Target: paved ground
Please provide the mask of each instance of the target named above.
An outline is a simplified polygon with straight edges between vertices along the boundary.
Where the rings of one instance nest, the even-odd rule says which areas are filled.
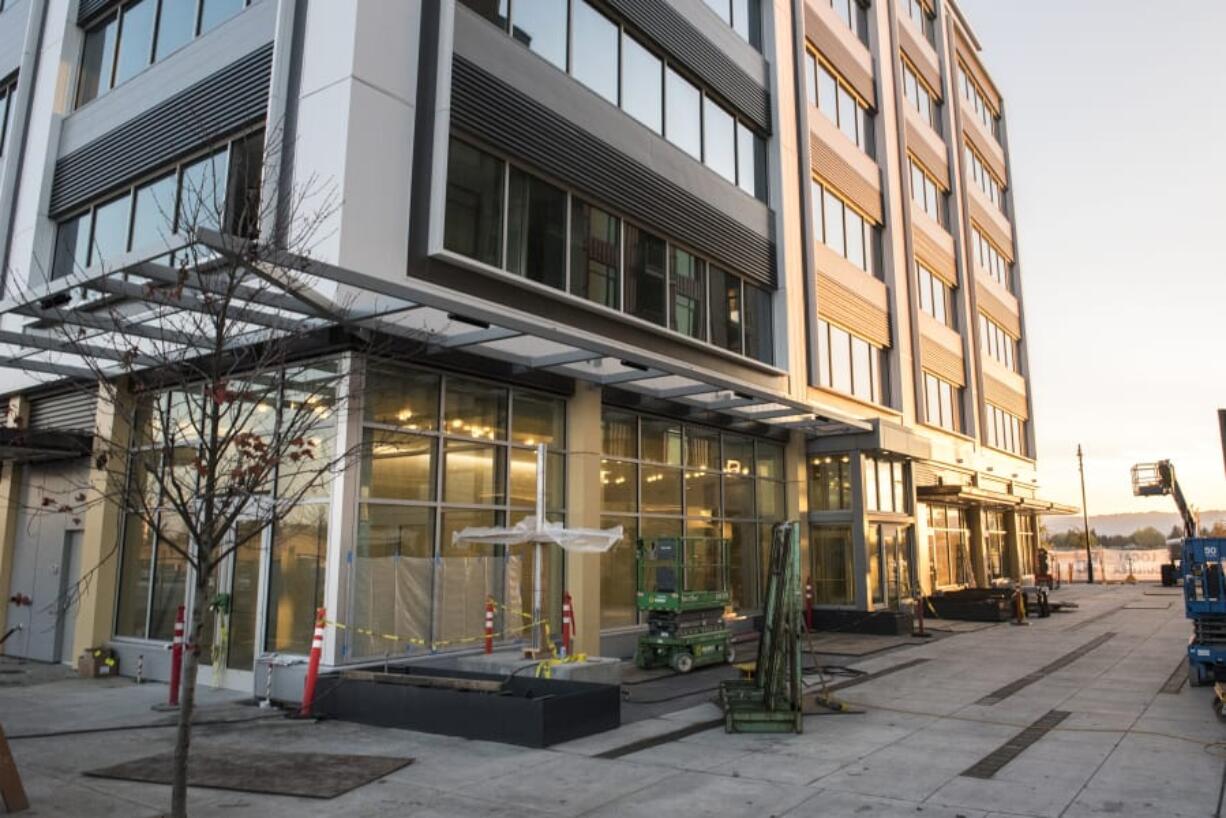
[[[1181,659],[1189,630],[1179,597],[1150,586],[1063,590],[1058,598],[1078,600],[1082,609],[1022,628],[1000,625],[850,659],[851,667],[872,673],[918,659],[929,660],[840,691],[839,696],[864,708],[864,714],[808,716],[803,736],[728,736],[720,729],[705,730],[613,759],[594,757],[719,716],[714,707],[704,703],[636,721],[615,731],[544,751],[333,722],[290,722],[210,691],[202,718],[233,723],[200,726],[198,746],[414,756],[415,764],[331,802],[194,789],[190,796],[194,816],[544,816],[835,816],[973,818],[992,816],[1218,816],[1226,757],[1226,728],[1213,717],[1207,688],[1161,692]],[[165,686],[59,679],[48,673],[37,685],[0,685],[0,713],[37,816],[153,816],[167,803],[168,787],[84,778],[82,771],[170,749],[173,731],[158,726],[33,737],[42,734],[148,724],[167,718],[148,709],[165,695]],[[962,774],[1053,709],[1069,715],[987,779]],[[1067,665],[1006,688],[1067,654]],[[1082,648],[1108,633],[1115,634],[1087,652]]]

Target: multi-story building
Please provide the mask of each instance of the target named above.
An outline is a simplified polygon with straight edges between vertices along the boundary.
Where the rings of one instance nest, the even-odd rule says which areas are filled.
[[[335,445],[369,442],[364,455],[228,564],[218,582],[231,593],[227,683],[250,685],[263,656],[305,654],[317,606],[348,627],[326,629],[325,665],[466,649],[480,636],[484,596],[526,599],[532,582],[523,551],[457,549],[450,535],[464,526],[512,524],[532,511],[534,444],[550,445],[549,515],[576,527],[624,525],[626,537],[606,555],[550,553],[544,575],[555,616],[561,587],[573,593],[581,649],[626,656],[635,638],[633,543],[637,537],[714,536],[730,539],[735,608],[757,611],[771,525],[800,519],[818,608],[843,624],[905,608],[914,594],[1034,573],[1036,514],[1054,507],[1037,495],[1033,419],[1004,104],[968,23],[949,0],[457,0],[320,2],[288,0],[4,0],[0,26],[0,254],[6,272],[3,364],[41,377],[39,384],[11,392],[8,416],[27,433],[6,438],[0,490],[0,590],[12,597],[0,630],[24,626],[3,648],[11,654],[66,661],[89,645],[111,644],[129,673],[140,655],[147,675],[163,676],[175,608],[192,602],[183,558],[119,510],[97,506],[79,518],[37,516],[37,491],[93,479],[99,465],[73,445],[114,432],[114,413],[68,381],[78,373],[37,331],[60,322],[101,332],[88,288],[140,304],[143,290],[114,283],[152,276],[178,228],[173,202],[189,181],[220,180],[218,196],[262,203],[260,224],[216,223],[223,232],[280,236],[320,184],[330,191],[308,259],[324,288],[400,300],[377,331],[428,334],[430,344],[377,358],[313,321],[298,363],[349,387],[335,414]],[[91,574],[71,606],[53,602],[83,571]],[[151,403],[171,397],[148,391],[130,397]]]

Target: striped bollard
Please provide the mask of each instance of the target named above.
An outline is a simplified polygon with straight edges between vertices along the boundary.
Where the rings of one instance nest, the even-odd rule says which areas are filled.
[[[494,623],[494,603],[492,598],[487,598],[485,609],[484,640],[484,653],[488,655],[493,653]]]
[[[813,632],[813,612],[814,592],[812,578],[810,577],[806,580],[805,591],[805,618],[806,628],[809,632]]]
[[[172,660],[169,683],[170,687],[168,704],[171,708],[179,706],[179,700],[184,643],[185,605],[180,605],[177,609],[172,646]]]
[[[569,657],[572,653],[572,638],[575,632],[573,611],[572,598],[569,592],[564,592],[563,598],[562,615],[562,643],[563,657]]]
[[[325,609],[321,607],[317,609],[315,625],[307,672],[304,684],[303,698],[299,716],[308,718],[311,714],[319,666],[321,658],[325,625]]]

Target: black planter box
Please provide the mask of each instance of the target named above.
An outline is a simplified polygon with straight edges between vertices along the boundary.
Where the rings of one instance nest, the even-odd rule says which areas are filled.
[[[940,618],[966,621],[1003,622],[1013,617],[1015,609],[1012,589],[966,589],[934,595],[927,599]]]
[[[839,609],[829,609],[815,608],[813,612],[814,628],[818,631],[826,631],[871,634],[878,635],[908,635],[912,633],[914,617],[911,613],[888,610],[870,612]]]
[[[347,721],[540,748],[616,728],[620,725],[620,686],[522,676],[505,676],[415,666],[410,668],[391,668],[388,672],[466,680],[506,682],[501,692],[430,687],[341,678],[340,674],[319,676],[314,714]]]

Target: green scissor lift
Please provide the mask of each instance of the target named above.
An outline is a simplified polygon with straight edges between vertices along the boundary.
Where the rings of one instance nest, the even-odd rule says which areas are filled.
[[[723,618],[725,607],[731,600],[729,546],[728,540],[713,538],[661,538],[639,541],[636,546],[636,607],[647,616],[648,633],[639,639],[635,659],[638,666],[645,669],[667,666],[684,674],[695,667],[733,661],[729,631]]]
[[[764,614],[757,661],[753,678],[749,680],[726,680],[721,683],[720,696],[725,713],[726,732],[803,732],[803,692],[801,639],[803,631],[799,524],[792,522],[777,524],[773,531]]]

